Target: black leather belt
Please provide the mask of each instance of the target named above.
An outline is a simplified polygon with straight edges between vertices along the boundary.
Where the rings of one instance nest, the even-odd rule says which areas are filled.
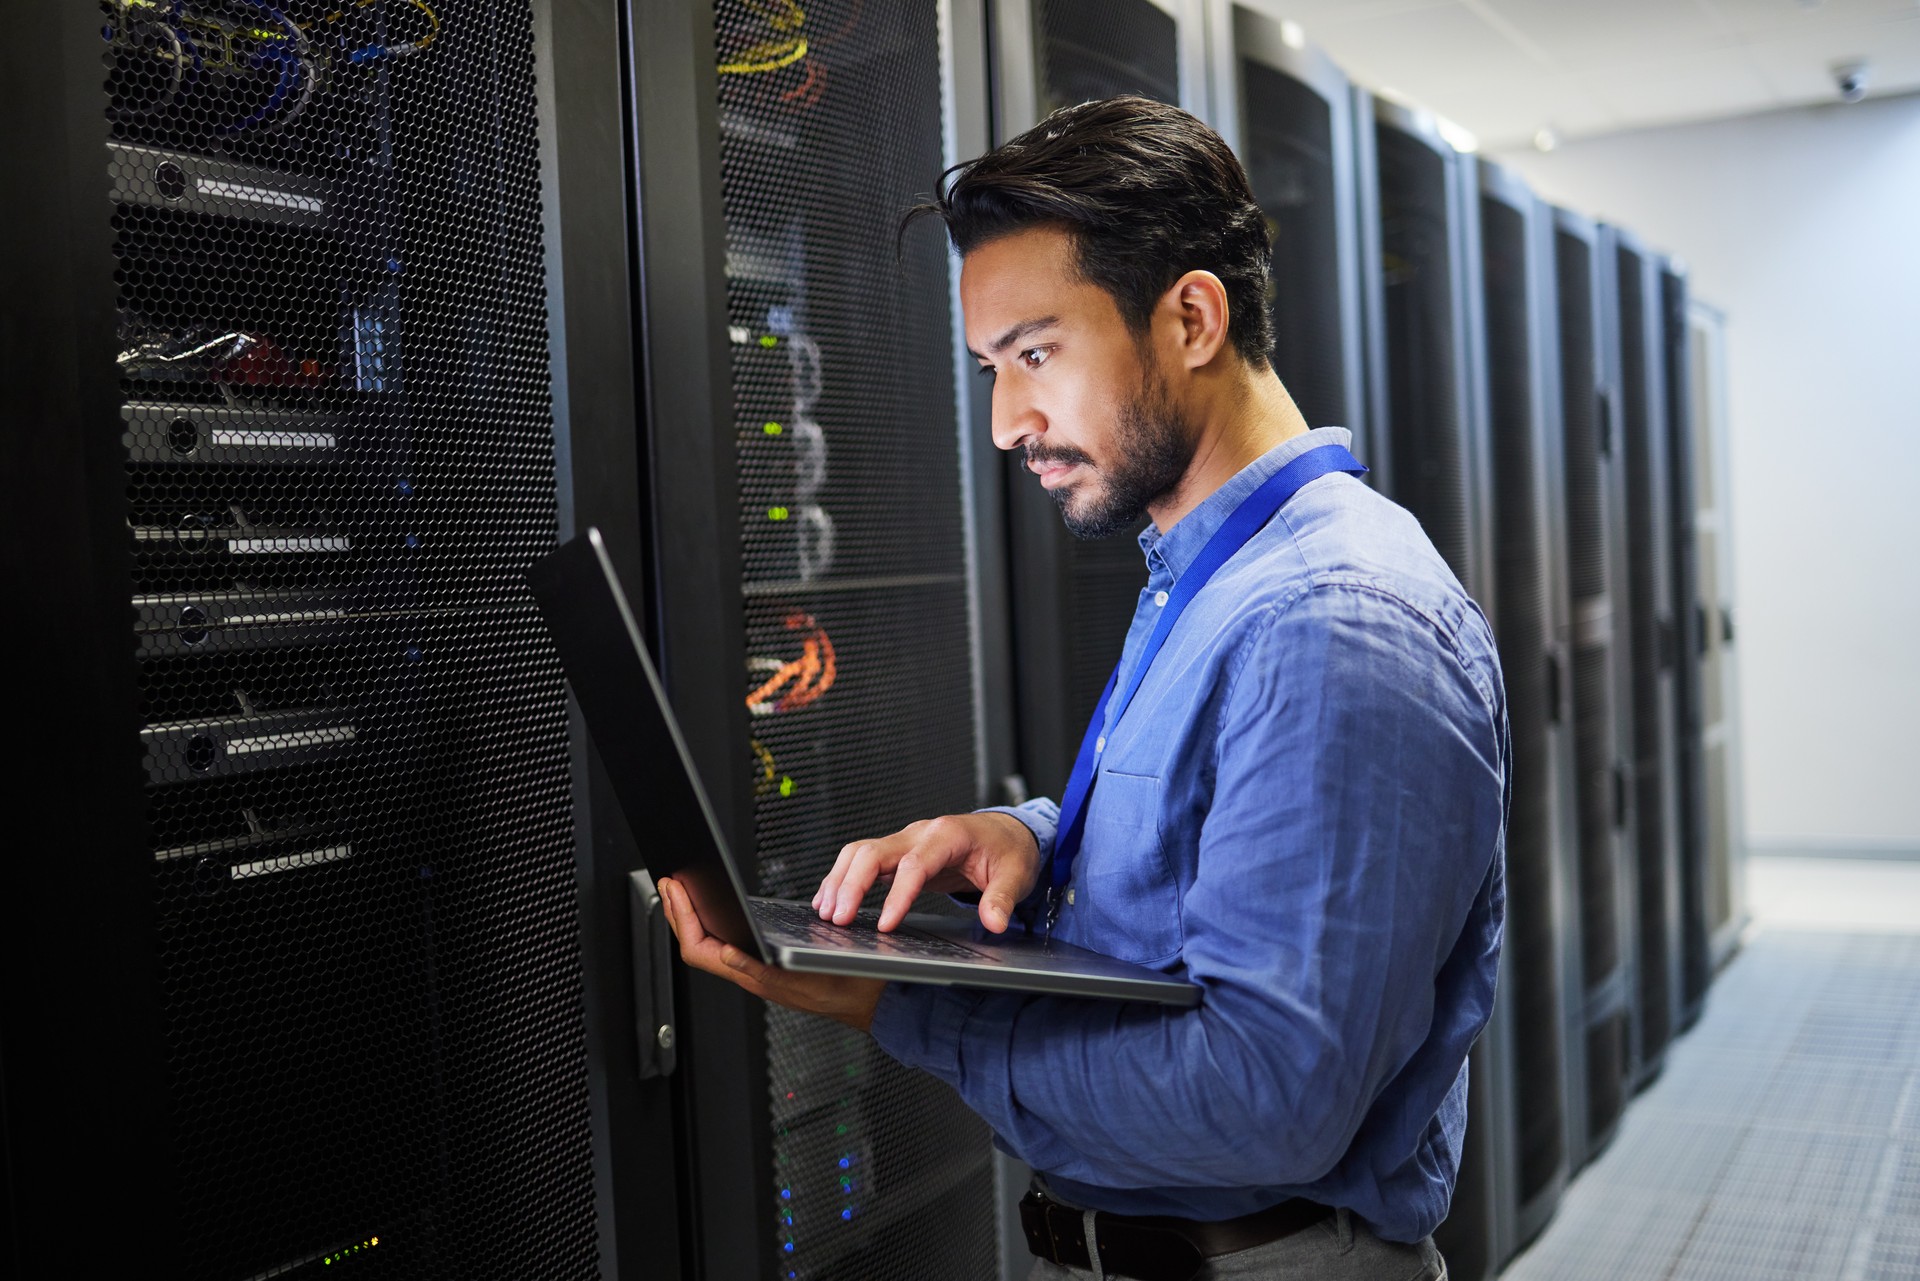
[[[1105,1273],[1144,1281],[1191,1281],[1208,1259],[1285,1238],[1336,1213],[1330,1207],[1297,1197],[1258,1212],[1225,1221],[1205,1222],[1167,1216],[1133,1216],[1098,1212],[1095,1219],[1096,1244]],[[1091,1269],[1083,1212],[1053,1201],[1037,1188],[1030,1188],[1019,1204],[1022,1225],[1032,1254],[1062,1266]]]

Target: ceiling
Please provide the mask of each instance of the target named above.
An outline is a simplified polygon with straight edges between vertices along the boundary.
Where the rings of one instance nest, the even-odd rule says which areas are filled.
[[[1830,66],[1839,60],[1868,59],[1868,97],[1920,90],[1920,0],[1280,0],[1277,5],[1356,80],[1427,106],[1471,132],[1485,149],[1523,144],[1546,128],[1558,139],[1839,100]]]

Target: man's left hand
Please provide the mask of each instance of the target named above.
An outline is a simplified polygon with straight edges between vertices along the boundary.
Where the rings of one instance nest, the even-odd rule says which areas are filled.
[[[682,959],[690,966],[732,982],[753,995],[786,1007],[831,1018],[861,1032],[867,1032],[886,981],[856,977],[792,973],[765,965],[744,952],[707,933],[688,895],[676,882],[664,878],[656,883],[665,905],[668,921],[678,940]]]

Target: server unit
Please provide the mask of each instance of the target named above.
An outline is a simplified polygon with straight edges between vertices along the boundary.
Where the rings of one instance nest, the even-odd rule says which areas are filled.
[[[1359,249],[1352,90],[1348,81],[1322,50],[1307,44],[1279,20],[1244,4],[1216,3],[1209,12],[1215,56],[1214,125],[1241,159],[1272,236],[1274,261],[1268,303],[1276,340],[1271,357],[1274,369],[1310,426],[1344,425],[1355,434],[1354,452],[1366,459]]]
[[[1598,230],[1591,221],[1563,207],[1554,211],[1557,366],[1564,461],[1563,542],[1572,620],[1571,668],[1578,864],[1573,920],[1579,936],[1577,1017],[1583,1049],[1577,1060],[1580,1080],[1569,1115],[1574,1165],[1585,1164],[1611,1140],[1627,1100],[1631,1058],[1631,957],[1627,947],[1631,900],[1627,853],[1629,799],[1622,759],[1629,724],[1620,652],[1624,644],[1618,505],[1620,467],[1605,336],[1609,297]]]
[[[1678,923],[1679,967],[1678,1028],[1689,1027],[1700,1015],[1711,976],[1707,857],[1706,777],[1704,768],[1702,667],[1705,618],[1699,603],[1698,542],[1696,528],[1696,428],[1693,420],[1692,361],[1687,312],[1688,285],[1685,265],[1670,256],[1659,261],[1662,360],[1666,400],[1673,636],[1672,647],[1676,737],[1674,745],[1674,805],[1679,867]]]
[[[573,755],[563,681],[519,572],[554,540],[561,519],[547,289],[553,210],[542,206],[541,139],[552,119],[545,7],[511,1],[483,9],[115,3],[27,8],[0,67],[12,122],[0,149],[38,195],[19,204],[5,273],[8,419],[22,425],[4,479],[20,590],[49,625],[14,705],[40,737],[15,814],[47,829],[17,873],[3,1021],[10,1259],[24,1272],[203,1277],[313,1276],[346,1262],[374,1277],[597,1275],[594,1079],[576,905]]]
[[[1744,810],[1741,784],[1737,656],[1733,607],[1724,318],[1718,311],[1695,298],[1688,303],[1690,419],[1693,425],[1695,522],[1701,628],[1700,694],[1707,917],[1713,968],[1728,961],[1746,924]]]
[[[1145,576],[1144,560],[1131,533],[1100,540],[1078,540],[1066,532],[1057,509],[1015,453],[1002,464],[1011,549],[1010,578],[1020,773],[1005,798],[1024,799],[1026,792],[1057,796],[1064,788],[1081,735],[1120,652]],[[996,77],[996,143],[1011,138],[1060,106],[1126,93],[1150,97],[1205,114],[1204,38],[1197,12],[1175,0],[1002,0],[993,6]]]
[[[1362,139],[1362,234],[1374,241],[1362,261],[1375,270],[1363,281],[1375,394],[1369,400],[1373,468],[1382,491],[1413,512],[1467,589],[1492,616],[1496,610],[1486,431],[1485,352],[1478,281],[1480,251],[1474,161],[1446,143],[1433,116],[1357,92],[1356,136]],[[1506,1258],[1511,1231],[1511,1087],[1508,1018],[1498,1010],[1472,1055],[1469,1127],[1450,1217],[1437,1235],[1454,1275],[1471,1280],[1492,1275]]]
[[[669,689],[760,892],[806,898],[845,841],[983,803],[975,610],[949,257],[937,221],[909,229],[897,263],[874,255],[946,166],[958,23],[940,3],[771,5],[740,0],[636,8],[634,85],[665,84],[637,103],[644,315],[649,343],[655,606]],[[997,1272],[995,1186],[987,1128],[937,1081],[894,1064],[866,1038],[824,1020],[764,1006],[701,976],[685,994],[706,1020],[687,1039],[686,1095],[704,1276],[983,1278]]]
[[[1672,531],[1662,313],[1657,260],[1631,231],[1604,227],[1601,262],[1612,279],[1614,305],[1609,333],[1617,377],[1622,474],[1628,689],[1632,707],[1631,765],[1635,964],[1634,1080],[1641,1085],[1658,1073],[1680,1009],[1680,860],[1675,808],[1676,781],[1675,628],[1673,616]]]
[[[1478,165],[1491,471],[1490,502],[1498,608],[1492,617],[1505,678],[1512,747],[1512,787],[1507,834],[1507,910],[1502,979],[1511,1031],[1514,1171],[1511,1195],[1516,1245],[1531,1239],[1549,1219],[1569,1175],[1568,1063],[1580,1044],[1568,1035],[1566,901],[1576,872],[1570,716],[1564,714],[1565,646],[1570,620],[1562,558],[1555,550],[1563,478],[1554,350],[1551,215],[1515,173],[1484,162]]]

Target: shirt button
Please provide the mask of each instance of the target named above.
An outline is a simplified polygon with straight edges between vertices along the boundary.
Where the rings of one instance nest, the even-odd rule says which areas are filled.
[[[1103,753],[1106,745],[1106,740],[1104,736],[1099,736],[1096,741],[1096,753]]]
[[[1156,605],[1163,607],[1168,603],[1169,597],[1168,591],[1160,590],[1155,593],[1154,600]]]
[[[1071,905],[1075,903],[1075,891],[1073,887],[1070,887],[1067,892],[1066,899],[1067,903]]]

